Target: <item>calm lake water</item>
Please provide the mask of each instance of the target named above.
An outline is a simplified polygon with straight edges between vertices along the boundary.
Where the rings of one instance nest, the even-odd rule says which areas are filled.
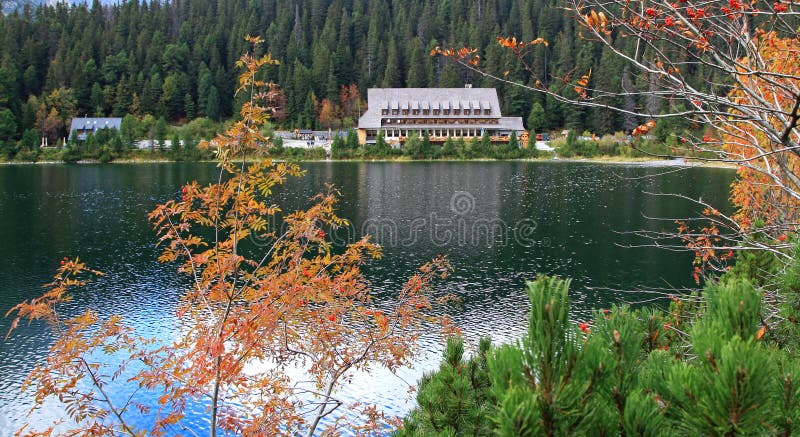
[[[691,287],[690,255],[647,248],[623,247],[640,242],[621,232],[642,229],[675,229],[671,222],[655,222],[645,217],[680,217],[695,214],[699,208],[678,199],[648,195],[643,192],[676,192],[726,206],[728,187],[735,173],[729,170],[656,168],[647,166],[576,163],[475,162],[471,163],[306,163],[307,176],[291,181],[276,194],[285,211],[302,207],[330,181],[342,191],[339,213],[353,224],[335,236],[341,240],[354,239],[369,230],[384,247],[384,257],[367,270],[375,287],[388,292],[398,289],[415,268],[440,253],[448,254],[455,270],[441,287],[463,298],[462,307],[452,310],[452,317],[471,341],[488,334],[497,342],[510,342],[524,333],[527,305],[524,283],[541,273],[573,277],[574,319],[586,318],[592,308],[607,307],[615,302],[648,300],[649,295],[622,291],[654,287]],[[218,175],[214,164],[152,164],[0,166],[0,313],[4,314],[16,303],[38,295],[63,256],[78,256],[108,276],[79,293],[72,308],[94,307],[102,315],[120,313],[142,333],[168,339],[173,333],[175,299],[182,286],[173,265],[158,265],[153,233],[144,215],[157,203],[176,196],[180,184],[193,179],[206,184]],[[32,403],[31,394],[19,391],[25,376],[44,355],[51,339],[41,324],[20,327],[0,348],[0,437],[28,422],[40,426],[64,414],[58,405],[49,405],[29,418],[25,416]],[[377,403],[390,414],[403,415],[412,405],[405,382],[414,383],[423,372],[438,367],[440,341],[434,334],[423,339],[423,353],[414,369],[404,369],[398,374],[356,375],[353,383],[340,393],[343,398]],[[195,429],[208,428],[199,404],[187,423]],[[0,318],[0,333],[6,334],[11,320]]]

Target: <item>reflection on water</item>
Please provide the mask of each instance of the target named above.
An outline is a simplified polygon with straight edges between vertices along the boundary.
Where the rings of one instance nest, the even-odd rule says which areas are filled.
[[[384,258],[366,270],[380,293],[392,293],[420,265],[440,253],[447,254],[456,270],[441,287],[462,297],[462,306],[452,311],[453,319],[471,340],[487,334],[497,341],[511,341],[524,333],[527,304],[523,285],[540,272],[574,277],[572,296],[576,304],[574,318],[585,318],[590,310],[624,300],[635,301],[638,295],[611,290],[690,285],[689,256],[644,248],[623,248],[636,241],[619,231],[673,228],[671,222],[652,222],[644,217],[678,217],[696,213],[697,208],[679,199],[643,194],[647,192],[674,192],[724,203],[733,172],[715,169],[694,169],[642,179],[661,170],[647,167],[568,163],[487,162],[483,163],[308,163],[306,177],[290,181],[275,193],[285,212],[310,204],[308,199],[332,182],[342,193],[339,211],[352,225],[333,234],[340,241],[355,239],[368,230],[384,248]],[[173,307],[182,283],[174,274],[175,267],[157,264],[153,233],[144,216],[157,203],[176,195],[179,184],[192,179],[207,184],[217,176],[214,164],[0,166],[0,310],[3,314],[17,302],[37,295],[63,256],[80,256],[92,267],[107,273],[103,280],[89,285],[70,306],[75,309],[90,305],[102,315],[120,313],[142,334],[167,339],[174,335]],[[22,326],[0,349],[0,437],[28,421],[23,417],[32,404],[30,393],[20,393],[21,383],[28,371],[44,356],[50,341],[41,325]],[[405,381],[415,383],[422,371],[436,368],[441,345],[436,334],[421,339],[423,354],[415,367],[395,374],[358,375],[340,394],[344,399],[374,402],[392,414],[402,414],[411,406]],[[61,414],[54,404],[29,419],[35,426]],[[208,427],[199,404],[191,417],[192,428]],[[0,332],[7,332],[10,320],[0,320]]]

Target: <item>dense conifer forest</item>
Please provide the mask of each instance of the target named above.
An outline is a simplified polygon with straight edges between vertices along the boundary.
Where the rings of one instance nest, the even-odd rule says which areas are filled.
[[[627,119],[612,112],[564,105],[541,95],[476,75],[451,61],[428,54],[433,47],[470,45],[479,49],[484,70],[524,83],[534,81],[514,54],[496,44],[497,35],[515,35],[524,39],[543,37],[551,44],[537,46],[531,57],[534,74],[551,87],[570,89],[560,80],[574,71],[593,70],[592,85],[606,89],[646,89],[651,86],[646,77],[633,77],[623,63],[600,45],[581,38],[573,17],[567,15],[554,0],[306,0],[194,1],[141,2],[134,0],[115,5],[89,5],[28,8],[0,19],[0,142],[17,143],[23,148],[39,145],[42,131],[53,142],[67,134],[69,120],[76,116],[132,116],[176,124],[202,117],[220,121],[235,114],[240,103],[234,96],[237,71],[234,60],[245,50],[245,34],[261,35],[267,40],[266,49],[282,63],[266,72],[267,79],[277,82],[285,92],[285,112],[275,121],[287,128],[333,128],[353,126],[364,107],[367,87],[460,87],[466,84],[498,88],[505,114],[524,117],[528,128],[537,131],[567,128],[604,134],[633,128],[641,120]],[[661,113],[663,102],[630,99],[621,103]]]

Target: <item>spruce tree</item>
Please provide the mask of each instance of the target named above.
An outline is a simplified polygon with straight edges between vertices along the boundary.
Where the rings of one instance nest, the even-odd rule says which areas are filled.
[[[199,115],[203,116],[207,116],[207,105],[210,89],[213,85],[213,77],[210,70],[203,62],[199,68],[199,76],[197,84],[197,107]]]
[[[403,145],[403,154],[413,159],[417,159],[422,157],[422,142],[416,132],[411,132],[405,141]]]
[[[211,86],[209,90],[205,112],[207,117],[215,121],[219,121],[221,117],[220,103],[220,99],[219,94],[215,86]]]
[[[398,431],[396,437],[409,437],[437,435],[446,436],[493,436],[491,420],[486,420],[491,407],[489,387],[490,385],[487,364],[487,354],[490,348],[490,339],[481,338],[476,356],[465,361],[463,339],[459,337],[450,337],[445,348],[443,360],[437,372],[424,375],[420,381],[418,393],[416,398],[418,405],[404,423],[404,428]]]
[[[432,158],[434,154],[433,147],[431,143],[429,134],[427,130],[425,130],[422,137],[420,147],[420,156],[424,158]]]
[[[376,141],[375,148],[377,153],[379,157],[384,157],[388,156],[391,152],[391,148],[386,142],[383,133],[379,131],[377,138],[376,136]]]
[[[419,45],[416,41],[412,41],[410,47],[409,53],[407,57],[408,61],[408,67],[407,86],[410,88],[423,88],[427,86],[427,79],[425,73],[425,66]]]
[[[340,135],[334,135],[331,145],[331,157],[335,159],[346,157],[347,153],[344,141]]]
[[[386,65],[383,76],[383,87],[391,88],[396,87],[401,87],[403,82],[403,73],[401,70],[401,62],[399,58],[399,52],[395,43],[394,39],[392,39],[389,44],[386,61]]]
[[[539,102],[535,102],[532,106],[531,110],[527,118],[527,127],[531,134],[542,132],[547,122],[545,115],[545,110]]]
[[[197,116],[196,112],[194,100],[191,94],[187,92],[184,96],[184,113],[187,119],[192,120]]]
[[[132,101],[132,97],[128,81],[124,79],[119,81],[116,90],[114,104],[112,110],[112,114],[116,117],[122,117],[128,113],[128,109],[131,105]]]
[[[450,137],[448,137],[442,147],[441,151],[441,155],[448,158],[457,156],[457,151],[454,140]]]
[[[348,129],[346,139],[346,147],[351,150],[356,150],[359,146],[358,138],[357,133],[354,129]]]
[[[91,97],[92,113],[96,116],[103,116],[106,114],[105,103],[105,95],[103,89],[99,83],[95,82],[92,86],[91,91]]]
[[[519,148],[519,143],[515,131],[512,131],[509,138],[509,147],[513,150],[515,150]]]
[[[10,109],[6,108],[0,108],[0,143],[9,144],[17,138],[17,124],[14,115]]]

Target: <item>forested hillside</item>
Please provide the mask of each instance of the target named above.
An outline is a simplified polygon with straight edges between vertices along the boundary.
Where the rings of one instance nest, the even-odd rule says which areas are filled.
[[[64,135],[72,116],[150,115],[174,123],[200,117],[221,120],[237,112],[234,91],[236,76],[235,59],[245,50],[245,34],[262,35],[267,42],[266,47],[282,64],[266,73],[286,91],[285,120],[277,120],[288,127],[335,127],[351,125],[364,108],[367,87],[459,87],[465,85],[499,87],[505,114],[524,116],[533,130],[567,127],[604,133],[635,127],[637,120],[626,120],[612,112],[564,106],[534,93],[479,77],[445,59],[428,55],[433,46],[477,46],[486,70],[523,82],[532,80],[513,53],[496,44],[497,35],[516,35],[524,39],[545,38],[550,44],[537,46],[531,60],[536,74],[546,85],[563,86],[561,79],[576,67],[580,71],[593,70],[592,82],[604,89],[648,89],[648,78],[632,77],[621,61],[598,45],[581,39],[573,17],[566,16],[555,0],[262,0],[141,2],[134,0],[118,5],[40,7],[0,17],[0,141],[26,139],[37,144],[41,130],[53,140]],[[662,111],[657,102],[638,101],[632,96],[625,105],[650,106],[650,112]]]

